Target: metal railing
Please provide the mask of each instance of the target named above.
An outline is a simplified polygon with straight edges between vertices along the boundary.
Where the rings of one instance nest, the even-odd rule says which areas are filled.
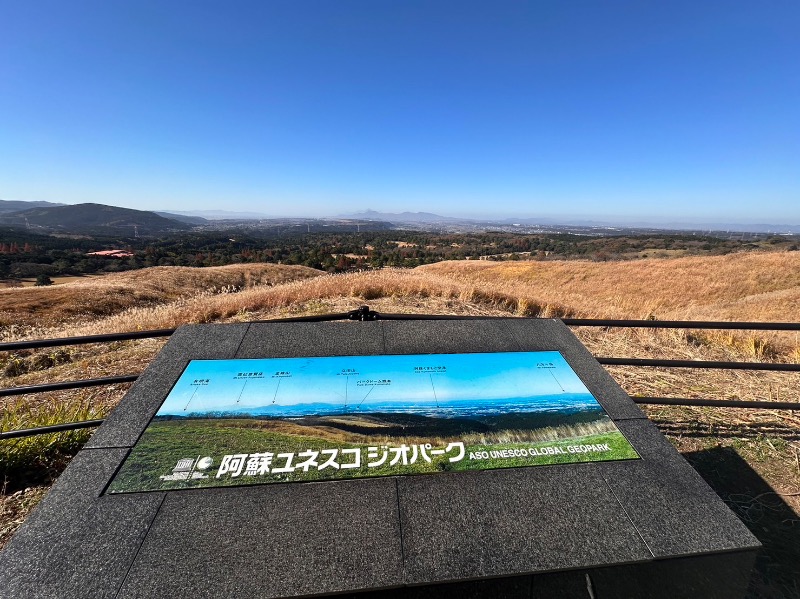
[[[562,322],[569,326],[676,329],[759,330],[780,331],[800,331],[800,323],[701,321],[672,321],[564,318]],[[800,364],[748,362],[595,357],[602,365],[672,368],[756,370],[784,372],[800,372]],[[157,329],[142,331],[0,343],[0,352],[97,343],[164,337],[172,335],[176,329]],[[372,311],[366,305],[350,312],[254,321],[254,323],[319,322],[342,320],[370,321],[383,320],[476,320],[499,319],[503,317],[402,314],[384,314]],[[800,402],[788,402],[753,400],[730,400],[663,397],[632,397],[633,402],[641,404],[800,410]],[[74,389],[115,384],[135,382],[140,374],[122,375],[0,389],[0,397]],[[0,440],[100,426],[103,420],[98,419],[27,429],[0,432]]]

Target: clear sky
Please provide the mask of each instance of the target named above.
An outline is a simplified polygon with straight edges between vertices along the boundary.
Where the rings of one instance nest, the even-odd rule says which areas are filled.
[[[428,211],[457,216],[557,216],[800,224],[800,4],[797,0],[625,2],[610,0],[513,2],[409,0],[156,1],[0,0],[0,198],[75,203],[87,201],[144,209],[259,211],[273,215],[333,215],[362,209]]]
[[[387,402],[433,404],[437,401],[450,401],[484,399],[545,398],[562,394],[588,394],[586,387],[558,352],[509,352],[494,353],[378,356],[192,361],[159,410],[159,415],[193,412],[220,411],[269,406],[273,399],[281,406],[312,403],[327,403],[352,407]],[[263,374],[257,378],[237,377],[241,372]],[[391,380],[389,385],[371,385],[374,380]],[[291,373],[291,377],[275,377],[276,372]],[[416,367],[429,368],[434,372],[415,371]],[[206,379],[208,384],[195,385],[195,381]]]

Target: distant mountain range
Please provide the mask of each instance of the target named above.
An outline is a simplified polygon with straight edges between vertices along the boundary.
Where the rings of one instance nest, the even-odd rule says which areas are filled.
[[[190,229],[191,225],[161,216],[150,212],[91,203],[71,205],[50,205],[43,207],[36,207],[25,210],[0,214],[0,225],[24,227],[41,232],[89,233],[102,235],[133,236],[137,234],[146,235]]]
[[[280,220],[262,213],[219,210],[173,211],[150,212],[92,203],[70,205],[41,201],[36,202],[0,200],[0,225],[32,228],[44,233],[53,232],[85,233],[123,235],[127,233],[145,235],[190,229],[195,226],[228,226],[216,221]],[[326,222],[344,219],[389,223],[397,226],[412,225],[420,228],[451,225],[457,228],[463,224],[475,229],[491,229],[494,225],[511,226],[569,226],[599,229],[639,229],[675,231],[698,231],[744,233],[800,234],[800,225],[759,223],[751,224],[716,222],[670,222],[666,223],[594,220],[564,217],[474,218],[449,217],[427,212],[405,212],[396,213],[368,210],[359,212],[315,219],[301,218],[303,222],[311,220]]]
[[[674,222],[658,223],[650,221],[636,221],[630,222],[587,220],[576,218],[560,218],[545,217],[543,218],[523,218],[519,219],[509,218],[496,222],[530,225],[536,224],[545,225],[568,225],[581,227],[600,228],[652,229],[670,231],[711,231],[718,232],[722,231],[737,232],[785,234],[800,234],[800,225],[772,224],[762,224],[711,222]]]
[[[776,224],[758,224],[726,223],[722,222],[712,223],[687,223],[668,223],[656,225],[651,223],[647,226],[651,228],[674,230],[715,231],[743,232],[756,233],[791,234],[800,234],[800,225]],[[628,226],[642,226],[635,223]]]
[[[622,222],[611,220],[605,221],[566,217],[532,217],[488,218],[484,219],[449,217],[427,212],[412,212],[390,213],[368,210],[358,213],[339,215],[338,218],[354,218],[368,220],[379,220],[399,224],[407,223],[422,224],[435,224],[478,223],[511,225],[515,224],[528,225],[570,226],[596,228],[634,228],[672,230],[750,232],[755,233],[800,234],[800,225],[772,224],[745,224],[739,223],[679,222],[659,223],[643,221],[635,222]]]
[[[4,200],[0,200],[0,214],[3,214],[22,211],[34,208],[46,208],[51,207],[64,206],[65,204],[47,202],[45,201],[24,201]]]
[[[253,212],[242,212],[222,210],[205,210],[183,211],[168,210],[156,213],[164,215],[169,214],[172,219],[178,216],[189,217],[197,217],[201,218],[205,221],[214,220],[256,220],[276,218],[263,213]]]
[[[207,224],[210,220],[197,216],[192,216],[180,213],[175,213],[160,211],[154,211],[153,213],[162,217],[184,223],[195,225],[200,225]]]
[[[349,214],[340,215],[336,217],[369,220],[379,220],[399,224],[405,223],[426,224],[490,223],[508,225],[514,224],[535,225],[571,225],[588,227],[607,226],[611,224],[591,220],[545,217],[479,218],[451,217],[425,212],[413,212],[407,211],[399,213],[390,213],[371,210]]]
[[[365,220],[372,220],[396,223],[426,223],[430,224],[441,223],[453,223],[473,221],[473,219],[447,217],[431,213],[423,212],[416,212],[388,213],[371,210],[367,210],[359,213],[337,215],[337,218],[341,218]]]

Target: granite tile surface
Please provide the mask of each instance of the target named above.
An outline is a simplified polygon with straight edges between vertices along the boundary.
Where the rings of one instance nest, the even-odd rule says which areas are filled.
[[[385,321],[381,323],[384,329],[386,341],[386,354],[464,353],[507,351],[520,351],[516,341],[509,333],[502,320],[491,320],[475,320]]]
[[[620,429],[638,450],[643,459],[624,462],[611,462],[593,465],[600,472],[645,541],[655,557],[673,557],[694,553],[718,552],[760,547],[760,543],[699,475],[675,450],[652,423],[647,420],[631,420],[617,423]]]
[[[114,597],[164,497],[164,493],[155,493],[120,496],[99,496],[107,481],[125,455],[126,449],[81,450],[35,510],[26,520],[0,555],[0,595],[5,599],[57,599],[110,598]]]
[[[396,486],[392,478],[381,478],[319,483],[308,483],[169,492],[119,594],[119,598],[146,597],[198,598],[241,597],[266,598],[397,587],[402,584],[402,564]]]
[[[380,322],[343,321],[314,323],[301,322],[295,323],[253,323],[245,336],[240,348],[236,354],[236,358],[301,357],[308,356],[359,355],[372,355],[385,353],[382,327]]]
[[[602,478],[595,470],[584,465],[564,465],[555,467],[536,467],[398,478],[398,488],[407,584],[419,584],[449,580],[453,581],[591,566],[610,562],[623,563],[650,560],[652,556]]]

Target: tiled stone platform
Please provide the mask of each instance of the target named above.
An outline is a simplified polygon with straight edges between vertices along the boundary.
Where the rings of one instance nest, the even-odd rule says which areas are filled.
[[[180,328],[0,555],[0,596],[5,598],[264,597],[316,596],[334,593],[362,597],[478,597],[606,599],[636,597],[667,598],[692,597],[732,599],[743,596],[758,543],[560,321],[511,319],[474,320],[196,325]],[[105,487],[191,359],[559,350],[641,455],[643,459],[429,475],[196,490],[103,495]]]

